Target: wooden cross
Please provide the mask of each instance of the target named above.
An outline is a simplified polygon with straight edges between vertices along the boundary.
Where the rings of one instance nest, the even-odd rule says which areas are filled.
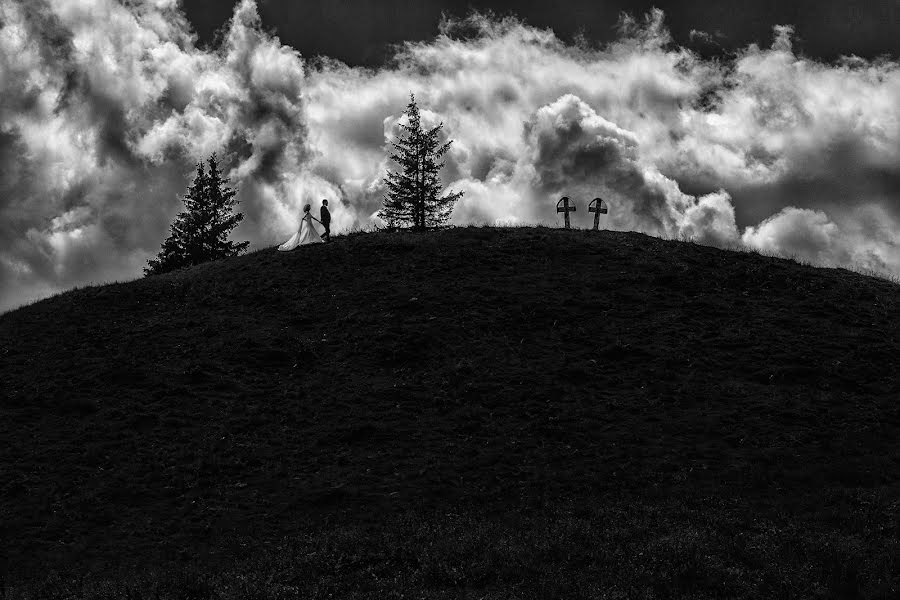
[[[598,231],[599,225],[600,214],[608,214],[608,205],[600,198],[594,198],[589,205],[589,212],[595,213],[593,229]]]
[[[570,221],[569,212],[576,212],[576,207],[573,205],[570,206],[568,197],[563,197],[558,201],[557,206],[557,213],[564,213],[565,226],[566,230],[570,228]]]

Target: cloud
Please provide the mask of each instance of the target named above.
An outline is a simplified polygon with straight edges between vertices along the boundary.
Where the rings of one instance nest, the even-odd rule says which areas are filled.
[[[690,42],[701,45],[722,47],[718,40],[725,37],[721,32],[717,31],[715,33],[711,33],[695,29],[691,29],[689,33],[689,38]]]
[[[585,208],[588,200],[600,194],[612,204],[607,227],[686,237],[726,247],[746,241],[769,251],[789,252],[821,264],[870,267],[897,273],[898,156],[900,143],[900,72],[895,62],[848,57],[831,65],[795,55],[792,26],[775,26],[770,48],[751,45],[731,59],[706,60],[673,44],[657,10],[642,20],[623,19],[621,39],[600,50],[565,45],[549,31],[529,27],[514,19],[497,20],[475,15],[462,21],[446,21],[435,41],[405,44],[391,68],[370,71],[331,66],[308,74],[309,128],[322,152],[313,163],[328,164],[327,177],[340,181],[341,162],[353,155],[353,178],[372,185],[367,207],[378,207],[378,180],[385,168],[383,140],[390,132],[377,126],[399,116],[409,90],[442,121],[455,141],[444,178],[450,187],[467,191],[455,215],[455,222],[555,222],[554,202],[565,193]],[[823,213],[837,226],[836,242],[805,255],[772,238],[757,237],[764,222],[792,208]],[[591,216],[582,211],[574,215],[575,225],[589,226]],[[797,232],[799,237],[813,233],[807,227]]]
[[[124,4],[114,0],[38,0],[30,3],[0,0],[0,81],[3,89],[0,104],[0,193],[0,310],[71,285],[134,278],[165,237],[195,163],[216,150],[225,156],[232,180],[240,184],[242,206],[249,225],[240,233],[257,243],[268,243],[273,222],[284,217],[283,205],[299,203],[301,192],[286,188],[301,174],[307,151],[301,91],[305,69],[299,55],[262,31],[254,2],[239,2],[220,48],[201,50],[175,0],[149,0]]]
[[[757,227],[750,227],[744,232],[743,239],[746,244],[754,248],[770,250],[783,255],[796,256],[803,259],[818,261],[828,257],[834,256],[836,252],[843,254],[842,258],[846,261],[850,258],[843,244],[838,226],[831,221],[826,214],[820,211],[792,208],[788,208],[767,219]]]
[[[274,244],[291,234],[301,205],[328,197],[336,230],[370,223],[382,200],[389,143],[412,91],[429,123],[442,123],[453,144],[442,176],[447,188],[467,192],[454,213],[453,223],[556,223],[555,201],[566,194],[580,206],[573,224],[588,227],[587,201],[601,195],[611,206],[604,226],[695,239],[724,247],[742,242],[763,250],[796,255],[817,264],[856,265],[900,274],[900,69],[895,62],[847,57],[829,65],[795,54],[792,27],[775,27],[771,47],[749,46],[730,58],[706,59],[673,43],[660,11],[620,20],[620,39],[600,49],[562,43],[552,31],[531,27],[516,19],[478,15],[442,22],[434,40],[404,44],[381,69],[356,69],[327,58],[305,59],[262,28],[254,0],[240,0],[216,48],[200,48],[176,0],[0,0],[0,310],[75,285],[140,276],[142,264],[157,252],[197,162],[218,151],[247,216],[235,235],[257,247]],[[694,42],[713,39],[696,32]]]
[[[883,273],[900,272],[900,248],[895,237],[896,222],[891,227],[883,214],[876,216],[880,225],[873,231],[851,225],[844,230],[821,211],[789,207],[763,221],[759,226],[747,228],[742,237],[743,243],[752,248],[825,266],[853,266]]]
[[[724,190],[701,197],[688,207],[680,224],[678,234],[679,238],[692,240],[700,243],[723,247],[728,247],[736,242],[738,238],[734,209],[729,195]]]

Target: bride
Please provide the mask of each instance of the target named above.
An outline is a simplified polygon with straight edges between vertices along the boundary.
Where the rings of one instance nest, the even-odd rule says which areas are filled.
[[[286,242],[278,247],[278,251],[290,251],[301,245],[305,245],[319,243],[323,243],[323,241],[312,222],[312,221],[321,222],[310,214],[310,204],[306,204],[304,208],[304,215],[301,219],[298,231]]]

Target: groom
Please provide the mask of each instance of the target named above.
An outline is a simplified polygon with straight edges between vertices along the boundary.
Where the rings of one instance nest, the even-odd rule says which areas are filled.
[[[328,206],[328,202],[327,198],[322,200],[322,205],[320,209],[320,221],[323,226],[325,230],[323,236],[322,236],[326,242],[330,241],[330,224],[331,218],[330,213],[327,207]]]

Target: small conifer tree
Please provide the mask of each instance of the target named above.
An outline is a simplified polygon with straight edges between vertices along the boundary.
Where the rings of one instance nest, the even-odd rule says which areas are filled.
[[[249,241],[237,242],[228,239],[229,233],[243,220],[243,214],[233,212],[237,203],[236,190],[227,186],[214,153],[208,160],[208,170],[204,170],[203,162],[197,164],[197,175],[183,198],[186,210],[178,214],[171,226],[170,235],[164,242],[157,257],[148,261],[148,266],[144,269],[145,275],[159,274],[209,261],[237,255],[249,246]]]
[[[463,196],[463,191],[439,196],[442,187],[438,171],[444,166],[442,158],[450,148],[452,140],[442,144],[439,139],[444,123],[427,130],[422,129],[420,114],[413,94],[405,112],[408,118],[408,124],[400,124],[405,134],[392,143],[394,150],[390,157],[402,168],[398,171],[388,171],[384,181],[388,189],[379,215],[391,228],[406,225],[418,230],[445,225],[450,218],[455,202]]]

